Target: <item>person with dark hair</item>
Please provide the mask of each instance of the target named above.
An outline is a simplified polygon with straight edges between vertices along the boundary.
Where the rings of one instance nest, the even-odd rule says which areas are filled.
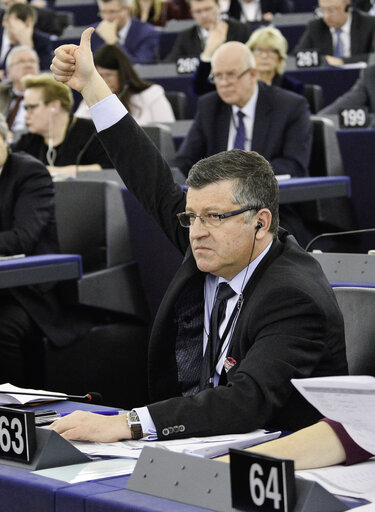
[[[99,73],[106,82],[112,93],[116,94],[140,126],[153,122],[168,123],[175,121],[175,117],[171,106],[165,95],[163,87],[141,79],[124,52],[118,46],[112,45],[104,45],[95,52],[94,57],[94,63]],[[75,113],[75,117],[91,119],[90,113],[86,103],[82,101]]]
[[[367,62],[369,55],[374,51],[375,29],[375,18],[356,9],[352,9],[350,0],[319,0],[319,6],[318,13],[321,17],[310,22],[300,40],[294,49],[294,53],[304,50],[317,49],[324,57],[326,63],[331,66],[339,66],[345,63],[364,61]]]
[[[77,411],[50,426],[66,438],[111,441],[153,434],[163,440],[176,438],[246,432],[266,426],[293,429],[311,424],[319,414],[293,388],[290,378],[347,372],[343,320],[332,290],[318,263],[283,230],[278,230],[278,185],[270,164],[256,152],[240,150],[225,151],[197,162],[189,172],[187,193],[174,182],[169,167],[155,147],[104,82],[95,68],[90,49],[91,28],[82,34],[80,46],[70,45],[58,48],[51,68],[55,77],[81,92],[91,109],[100,137],[125,184],[185,257],[169,287],[158,311],[150,338],[148,357],[150,405],[132,411],[126,416],[108,417]]]
[[[94,25],[96,29],[92,42],[93,52],[105,44],[118,45],[125,51],[129,59],[133,63],[140,63],[145,64],[155,62],[158,54],[159,40],[159,34],[152,25],[143,22],[136,18],[131,16],[132,0],[97,0],[99,11],[98,13],[102,20]]]
[[[49,69],[52,58],[52,48],[49,35],[35,28],[36,16],[35,9],[27,4],[16,3],[7,10],[3,18],[2,24],[0,28],[0,68],[4,70],[6,57],[11,49],[15,46],[20,45],[27,46],[34,49],[38,54],[40,62],[40,68],[43,70]]]
[[[224,41],[235,41],[246,42],[251,32],[251,28],[246,24],[230,18],[226,20],[220,20],[220,9],[219,0],[189,0],[191,14],[196,22],[194,26],[180,32],[171,51],[165,59],[165,61],[174,62],[181,57],[198,57],[204,49],[211,32],[219,27],[223,34]]]
[[[52,175],[75,176],[78,170],[99,170],[103,168],[112,168],[112,164],[101,144],[97,141],[95,129],[92,121],[84,119],[78,119],[71,115],[73,100],[71,90],[63,84],[56,82],[50,74],[42,74],[35,76],[26,76],[23,80],[25,89],[24,104],[26,122],[28,133],[23,134],[13,147],[13,151],[23,151],[32,155],[40,160],[45,164]]]

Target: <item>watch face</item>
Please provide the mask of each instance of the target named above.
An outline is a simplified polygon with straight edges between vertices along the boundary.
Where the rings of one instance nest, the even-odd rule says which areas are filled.
[[[128,417],[129,423],[139,423],[139,418],[136,412],[135,411],[131,411],[128,413]]]

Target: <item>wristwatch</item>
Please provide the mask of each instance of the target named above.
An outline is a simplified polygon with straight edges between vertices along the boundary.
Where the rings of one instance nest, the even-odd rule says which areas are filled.
[[[143,433],[141,423],[137,413],[135,411],[131,411],[127,413],[127,417],[128,425],[130,429],[131,433],[131,437],[133,440],[137,440],[143,437]]]

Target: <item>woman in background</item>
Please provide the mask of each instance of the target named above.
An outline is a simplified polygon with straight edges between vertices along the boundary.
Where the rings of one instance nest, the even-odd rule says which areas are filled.
[[[105,81],[113,93],[117,95],[138,124],[143,125],[154,122],[167,123],[175,121],[175,117],[171,106],[165,95],[164,89],[159,85],[148,82],[141,79],[135,70],[124,52],[118,46],[112,45],[104,45],[94,54],[94,63],[99,73]],[[76,117],[90,118],[91,117],[86,103],[82,101],[75,113]]]
[[[181,19],[190,18],[190,12],[188,4],[185,0],[180,0],[179,2],[175,2],[172,0],[133,0],[132,16],[137,18],[143,22],[149,23],[155,26],[165,26],[166,22],[171,19]]]

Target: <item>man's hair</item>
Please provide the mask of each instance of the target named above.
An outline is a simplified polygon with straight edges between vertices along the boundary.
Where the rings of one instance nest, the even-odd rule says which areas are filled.
[[[255,48],[260,46],[267,47],[277,50],[280,60],[276,70],[277,74],[281,75],[284,71],[288,48],[288,44],[286,39],[278,29],[274,27],[269,26],[267,27],[259,28],[252,33],[250,38],[246,44],[252,51]]]
[[[124,7],[132,7],[133,3],[133,0],[118,0],[121,6]],[[102,3],[106,3],[112,1],[110,0],[100,0]]]
[[[29,19],[33,19],[32,20],[35,24],[37,17],[37,15],[35,9],[31,6],[27,4],[15,3],[8,9],[6,13],[7,17],[8,17],[13,14],[19,19],[25,22]]]
[[[34,49],[29,47],[25,45],[19,45],[21,46],[16,46],[10,50],[8,54],[6,59],[5,68],[8,69],[12,66],[14,57],[20,52],[23,51],[27,51],[35,57],[37,63],[39,64],[39,57],[37,53]]]
[[[191,167],[186,183],[189,187],[199,189],[211,184],[226,180],[233,181],[233,204],[244,206],[254,206],[259,210],[263,208],[269,209],[272,215],[270,231],[275,237],[277,232],[279,223],[279,190],[277,181],[271,166],[267,160],[253,150],[249,152],[237,149],[224,151],[199,161]],[[248,221],[253,217],[254,213],[249,211]]]
[[[68,112],[70,112],[73,106],[73,97],[71,89],[66,85],[60,82],[55,81],[52,75],[47,73],[45,73],[35,76],[28,75],[22,79],[25,89],[36,88],[42,89],[43,99],[46,103],[56,100],[59,100],[62,107]]]

